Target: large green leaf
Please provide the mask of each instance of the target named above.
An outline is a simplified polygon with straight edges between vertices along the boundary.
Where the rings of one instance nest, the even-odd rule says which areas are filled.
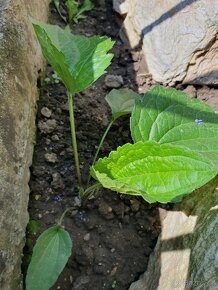
[[[106,72],[105,70],[110,64],[113,55],[108,53],[107,53],[112,47],[114,43],[110,38],[97,36],[89,37],[71,34],[69,31],[61,29],[60,27],[54,25],[44,24],[34,20],[32,20],[34,29],[42,49],[43,55],[60,77],[70,93],[76,93],[83,90],[89,86],[103,74]]]
[[[112,115],[113,119],[115,119],[123,115],[130,114],[132,111],[136,100],[140,100],[140,95],[131,90],[126,88],[121,88],[123,89],[114,89],[110,91],[111,92],[107,94],[105,98],[112,111]]]
[[[71,254],[72,246],[72,242],[70,237],[68,233],[64,229],[59,226],[55,226],[48,229],[40,235],[34,247],[33,252],[32,258],[27,272],[26,281],[26,290],[48,290],[55,282],[62,271],[69,258]]]
[[[199,154],[187,149],[170,145],[160,145],[155,142],[148,141],[144,143],[140,142],[133,144],[126,144],[115,151],[110,153],[109,157],[99,159],[95,165],[91,169],[91,175],[105,187],[123,193],[137,195],[141,195],[145,200],[151,203],[158,201],[161,202],[175,202],[180,200],[182,196],[189,193],[203,185],[215,176],[217,172],[212,163]]]
[[[152,140],[156,141],[161,144],[166,143],[171,143],[189,148],[205,155],[205,154],[213,160],[218,160],[218,117],[209,106],[197,100],[189,98],[186,94],[171,88],[164,88],[158,85],[144,95],[142,101],[138,100],[133,110],[131,118],[131,131],[134,142]]]

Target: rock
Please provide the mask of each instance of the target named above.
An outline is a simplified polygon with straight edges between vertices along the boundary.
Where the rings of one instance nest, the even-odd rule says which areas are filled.
[[[116,75],[106,75],[105,80],[105,85],[109,88],[118,88],[122,86],[124,82],[123,83],[123,79],[122,76]]]
[[[113,0],[113,9],[118,13],[122,15],[127,13],[128,11],[128,1],[122,0]]]
[[[44,175],[46,170],[45,166],[34,166],[32,171],[33,175],[37,176],[40,177],[38,176],[43,176]]]
[[[138,281],[132,284],[129,290],[141,290],[190,289],[217,289],[218,281],[217,271],[218,235],[218,217],[217,213],[218,207],[218,178],[215,179],[200,189],[197,190],[187,197],[179,204],[174,206],[172,210],[168,212],[167,216],[162,222],[162,230],[155,249],[150,257],[147,270]]]
[[[54,153],[46,153],[44,156],[46,161],[50,163],[56,163],[58,160],[57,155]]]
[[[217,89],[206,87],[208,86],[204,86],[204,87],[198,90],[197,93],[197,98],[201,100],[206,102],[208,105],[212,106],[216,113],[217,112],[218,114],[218,103],[217,99],[218,99]]]
[[[75,281],[73,285],[73,289],[78,290],[80,290],[85,289],[85,285],[87,285],[90,281],[90,277],[86,276],[81,276],[79,277],[75,280]]]
[[[51,139],[53,141],[59,141],[60,140],[58,136],[58,134],[57,136],[56,134],[52,136]]]
[[[90,239],[90,233],[88,233],[83,237],[84,241],[89,241]]]
[[[0,227],[1,231],[0,238],[0,290],[19,290],[23,289],[21,266],[25,236],[26,227],[29,219],[28,211],[29,189],[28,185],[29,179],[29,168],[32,162],[33,146],[35,139],[35,125],[36,103],[39,96],[37,88],[37,80],[39,76],[38,72],[44,70],[44,61],[29,18],[30,16],[42,22],[47,22],[47,17],[49,0],[40,0],[36,1],[22,0],[4,0],[0,2],[0,161],[1,165],[0,170]]]
[[[161,83],[173,85],[177,82],[183,82],[189,84],[205,84],[218,85],[218,40],[216,36],[218,31],[218,26],[217,19],[218,9],[217,0],[211,0],[208,6],[208,1],[202,0],[194,1],[168,0],[164,1],[156,0],[152,1],[142,0],[128,0],[124,1],[114,0],[114,7],[122,12],[121,8],[125,6],[128,13],[122,28],[121,37],[126,34],[128,43],[133,47],[136,47],[143,43],[143,49],[149,71],[152,75],[154,80]]]
[[[41,110],[41,114],[47,118],[50,118],[52,113],[52,112],[49,108],[45,107],[44,106]]]
[[[64,183],[60,174],[56,172],[57,173],[53,173],[52,176],[53,181],[52,179],[51,186],[55,189],[59,189],[63,190],[65,187]]]
[[[57,121],[54,119],[50,119],[44,122],[45,121],[39,121],[38,126],[39,130],[43,133],[50,133],[54,131],[57,127]]]
[[[107,215],[112,212],[112,208],[106,203],[105,202],[101,202],[99,205],[98,210],[99,213],[103,216]]]
[[[183,91],[184,92],[190,96],[192,98],[196,98],[197,96],[197,92],[194,86],[190,85],[186,87]]]

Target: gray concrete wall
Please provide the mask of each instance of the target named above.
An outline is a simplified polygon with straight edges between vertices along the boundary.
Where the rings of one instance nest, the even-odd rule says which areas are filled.
[[[34,33],[29,20],[29,15],[41,21],[46,21],[47,19],[49,0],[0,0],[0,165],[0,227],[1,231],[0,236],[0,290],[17,290],[22,289],[20,264],[21,266],[22,251],[25,241],[25,230],[28,220],[28,214],[27,210],[29,190],[28,186],[29,176],[29,167],[31,164],[35,134],[35,125],[36,101],[38,97],[37,86],[38,71],[43,69],[43,63],[40,49],[35,39]]]

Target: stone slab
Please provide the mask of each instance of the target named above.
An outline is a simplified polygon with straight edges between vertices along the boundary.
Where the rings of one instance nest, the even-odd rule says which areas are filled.
[[[127,16],[122,26],[121,35],[124,31],[128,37],[129,42],[132,47],[136,47],[142,45],[148,68],[155,81],[165,84],[173,85],[178,82],[190,84],[195,84],[218,85],[218,20],[218,0],[155,0],[151,1],[143,0],[140,1],[136,0],[114,0],[114,7],[118,13],[128,12]]]
[[[136,282],[132,284],[129,290],[177,290],[192,289],[199,290],[207,289],[213,290],[217,289],[218,281],[218,259],[217,261],[218,248],[218,178],[215,178],[214,180],[185,198],[182,203],[175,205],[172,211],[169,211],[162,224],[162,230],[155,249],[150,257],[148,267],[144,275]]]
[[[37,84],[39,73],[43,68],[43,62],[40,49],[36,41],[32,27],[28,17],[30,16],[42,21],[47,21],[49,0],[0,0],[0,165],[0,226],[1,230],[0,239],[0,289],[5,290],[18,290],[22,289],[21,263],[23,247],[25,243],[25,231],[28,220],[28,212],[27,212],[29,189],[28,185],[29,177],[29,167],[31,164],[35,134],[35,125],[36,101],[38,97]]]

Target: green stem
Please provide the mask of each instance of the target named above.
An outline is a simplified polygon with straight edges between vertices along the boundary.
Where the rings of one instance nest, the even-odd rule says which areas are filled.
[[[63,213],[60,218],[58,222],[58,225],[61,226],[62,226],[62,223],[65,216],[68,211],[72,210],[72,208],[67,208]]]
[[[72,144],[74,156],[75,161],[76,173],[80,189],[80,191],[83,191],[83,187],[82,185],[80,168],[79,163],[79,158],[77,146],[77,142],[75,128],[75,122],[73,106],[73,94],[68,92],[67,91],[69,109],[70,115],[70,123],[72,140]]]
[[[109,123],[101,139],[96,152],[92,162],[92,163],[91,167],[92,166],[94,165],[96,161],[101,148],[106,137],[114,121],[114,119],[112,119]],[[87,182],[87,186],[88,186],[91,178],[90,174],[89,174]]]
[[[96,183],[86,189],[83,193],[81,197],[82,197],[83,205],[85,204],[85,203],[95,190],[101,188],[102,186],[100,183],[96,182]]]

